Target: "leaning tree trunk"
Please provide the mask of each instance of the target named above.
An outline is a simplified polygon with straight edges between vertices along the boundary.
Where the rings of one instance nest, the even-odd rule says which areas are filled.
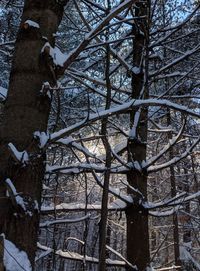
[[[127,224],[127,259],[131,264],[136,265],[139,271],[146,270],[150,260],[149,245],[148,218],[148,212],[143,208],[141,204],[147,197],[147,173],[132,169],[127,175],[127,180],[130,185],[140,192],[136,194],[131,190],[128,190],[129,194],[133,195],[134,204],[126,210]],[[143,59],[145,50],[148,56],[148,32],[147,19],[149,7],[147,6],[148,2],[139,4],[136,8],[135,17],[143,16],[144,19],[139,19],[135,21],[133,33],[135,37],[133,43],[133,62],[135,74],[132,77],[132,99],[138,99],[147,98],[148,94],[147,76],[148,67],[147,69],[148,63]],[[128,161],[133,163],[137,162],[138,165],[146,160],[147,125],[147,110],[145,109],[134,110],[130,113],[131,130],[128,142]],[[127,267],[127,270],[132,270],[132,267]]]
[[[50,99],[44,86],[44,82],[48,82],[51,86],[55,84],[55,68],[52,57],[48,54],[51,47],[47,46],[42,54],[41,50],[46,42],[54,47],[54,35],[57,30],[62,17],[64,4],[68,1],[61,1],[61,4],[54,0],[26,0],[25,3],[19,31],[17,37],[13,61],[10,78],[8,95],[5,106],[3,123],[0,129],[0,232],[4,233],[7,239],[13,242],[19,249],[24,250],[27,254],[33,267],[34,263],[39,222],[39,214],[38,205],[40,208],[42,186],[42,182],[44,175],[44,161],[45,155],[38,146],[38,142],[34,139],[33,135],[35,131],[46,131],[50,107]],[[16,153],[11,145],[11,150],[8,146],[9,142],[13,144],[17,150],[22,151],[27,150],[30,160],[25,162],[25,153],[21,157],[21,162],[17,160]],[[14,194],[8,185],[8,178],[14,184],[16,191]],[[23,201],[21,205],[17,200],[16,193],[18,193]],[[9,196],[5,191],[10,190]]]

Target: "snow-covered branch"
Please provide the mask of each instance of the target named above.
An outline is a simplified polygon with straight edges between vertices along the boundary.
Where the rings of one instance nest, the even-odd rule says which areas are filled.
[[[69,66],[78,56],[84,49],[89,43],[94,35],[95,35],[105,27],[111,19],[115,17],[118,14],[127,8],[128,8],[136,1],[132,0],[127,0],[123,2],[111,11],[100,23],[85,36],[84,40],[80,43],[78,47],[71,52],[71,54],[69,54],[64,64],[64,69],[67,69]]]
[[[39,243],[38,244],[38,249],[48,252],[48,254],[50,253],[54,253],[58,256],[62,257],[64,259],[68,259],[77,261],[93,263],[94,264],[98,264],[99,262],[99,260],[97,258],[88,256],[87,255],[85,256],[75,252],[59,250],[55,251],[52,249],[48,247],[44,246]],[[111,266],[117,266],[122,267],[126,266],[126,262],[125,261],[121,261],[109,259],[106,259],[106,265]]]
[[[153,166],[149,166],[147,170],[148,172],[149,173],[158,171],[166,168],[179,162],[183,159],[187,157],[189,155],[190,155],[194,148],[198,145],[200,141],[200,136],[187,150],[178,156],[174,157],[170,160],[164,163]]]
[[[92,216],[89,214],[85,215],[84,217],[80,217],[72,219],[73,218],[67,219],[69,218],[63,219],[59,219],[46,221],[42,223],[40,223],[40,228],[44,228],[56,225],[65,224],[76,223],[84,221],[87,219],[88,219]],[[54,210],[55,212],[55,209]]]
[[[185,113],[197,118],[200,118],[200,114],[197,112],[192,110],[185,106],[180,105],[176,103],[174,103],[168,100],[155,99],[151,99],[137,100],[134,99],[130,101],[118,106],[114,107],[110,109],[99,111],[100,112],[94,114],[90,114],[87,118],[73,125],[63,129],[50,135],[50,142],[54,142],[63,137],[67,136],[76,131],[95,121],[102,119],[106,117],[109,117],[119,113],[128,112],[126,111],[132,108],[136,108],[142,106],[161,106],[168,107],[175,110]]]

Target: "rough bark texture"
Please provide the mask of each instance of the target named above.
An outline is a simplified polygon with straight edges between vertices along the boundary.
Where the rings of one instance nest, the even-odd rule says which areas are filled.
[[[148,215],[148,212],[141,206],[141,202],[147,199],[147,176],[145,172],[140,172],[136,170],[131,170],[127,175],[127,179],[130,185],[140,191],[143,196],[139,195],[140,194],[134,195],[133,191],[128,191],[133,197],[134,202],[133,206],[129,207],[126,212],[127,222],[127,260],[134,265],[136,265],[139,271],[146,270],[150,260],[149,249]],[[145,69],[142,64],[143,62],[143,55],[148,43],[148,35],[146,31],[147,28],[146,21],[141,19],[136,22],[134,27],[133,34],[135,35],[133,51],[133,65],[141,68],[139,73],[132,76],[132,98],[137,99],[146,98],[148,94],[148,91],[145,78],[143,71]],[[146,159],[147,126],[147,109],[141,109],[138,125],[134,137],[131,136],[128,141],[128,161],[132,162],[136,161],[140,163]],[[141,2],[136,9],[136,16],[147,16],[148,10],[147,4]],[[136,110],[133,110],[130,117],[132,127],[133,125],[136,114]],[[126,270],[132,270],[129,266]]]
[[[40,91],[44,82],[48,81],[51,85],[55,83],[55,79],[50,68],[50,63],[52,59],[41,55],[41,49],[47,41],[54,47],[54,39],[53,35],[57,30],[62,17],[64,2],[62,5],[53,0],[26,0],[23,12],[20,28],[17,37],[13,62],[11,71],[8,95],[4,111],[4,119],[0,131],[0,232],[4,233],[7,239],[11,240],[19,248],[27,252],[32,265],[34,265],[39,218],[39,213],[37,209],[36,202],[40,205],[42,186],[42,181],[44,174],[44,164],[45,154],[40,150],[36,141],[33,137],[34,131],[46,131],[50,107],[50,99],[46,94],[42,95]],[[5,181],[8,177],[11,179],[18,193],[23,197],[28,209],[32,214],[23,212],[18,206],[13,206],[13,200],[6,196],[6,190]],[[25,150],[29,153],[30,159],[28,165],[24,166],[16,162],[8,148],[8,142],[12,142],[19,151]],[[40,28],[33,27],[23,23],[27,20],[31,20],[39,24]]]

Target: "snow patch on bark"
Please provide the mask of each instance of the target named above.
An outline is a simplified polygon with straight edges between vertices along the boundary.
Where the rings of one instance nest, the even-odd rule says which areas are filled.
[[[23,151],[21,152],[17,150],[15,146],[11,143],[9,143],[8,146],[15,158],[20,162],[25,165],[28,163],[29,159],[29,155],[28,155],[27,151]]]
[[[34,134],[34,138],[40,139],[39,140],[39,146],[40,148],[44,148],[44,147],[47,143],[49,139],[49,134],[44,132],[36,131]]]
[[[49,53],[52,58],[54,63],[57,66],[61,66],[62,68],[68,56],[62,53],[60,49],[58,47],[54,47],[54,48],[51,46],[49,42],[46,42],[43,47],[41,51],[42,54],[48,46],[49,50]]]
[[[25,23],[26,24],[27,24],[32,27],[36,28],[40,28],[39,24],[34,21],[30,20],[26,20]]]
[[[25,212],[27,211],[26,208],[23,198],[20,196],[18,194],[15,187],[10,179],[6,179],[5,181],[7,185],[8,186],[10,191],[7,191],[10,193],[11,192],[12,195],[11,196],[15,197],[16,204],[20,206],[21,206],[21,207]]]

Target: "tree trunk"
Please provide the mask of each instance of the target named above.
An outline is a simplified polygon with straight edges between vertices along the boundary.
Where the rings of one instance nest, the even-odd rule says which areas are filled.
[[[126,210],[127,224],[127,259],[131,264],[136,265],[139,271],[146,270],[150,260],[149,245],[148,218],[148,212],[142,207],[141,203],[147,199],[147,176],[145,172],[141,172],[138,170],[130,170],[126,177],[129,184],[139,191],[136,195],[129,189],[129,194],[133,195],[134,204]],[[135,22],[133,33],[135,37],[133,45],[133,63],[134,67],[139,68],[141,72],[136,72],[132,77],[132,98],[137,99],[147,98],[148,94],[147,76],[148,67],[147,69],[148,63],[146,63],[144,67],[145,60],[143,59],[145,50],[148,55],[148,31],[147,20],[149,8],[148,3],[144,3],[138,4],[138,8],[136,8],[135,16],[143,16],[147,18],[143,19],[140,19]],[[128,142],[128,161],[133,163],[136,162],[139,164],[146,160],[147,125],[147,109],[142,109],[137,111],[133,110],[130,115],[131,127],[131,131]],[[132,270],[132,267],[127,267],[127,270]],[[145,75],[143,74],[145,69]]]
[[[24,250],[27,254],[33,267],[34,267],[34,262],[39,222],[39,213],[37,204],[40,208],[42,186],[42,182],[44,175],[45,164],[44,163],[45,155],[38,146],[38,142],[34,139],[33,135],[35,131],[46,131],[50,107],[50,99],[46,93],[40,93],[44,82],[49,82],[51,86],[55,84],[55,79],[54,72],[53,61],[48,52],[41,54],[41,50],[47,41],[54,47],[54,34],[57,30],[62,17],[64,1],[60,4],[53,0],[26,0],[22,16],[20,28],[18,32],[10,78],[9,89],[4,111],[4,119],[0,131],[0,177],[1,181],[0,186],[0,231],[20,249]],[[22,197],[26,207],[26,211],[20,209],[20,205],[14,204],[16,198],[7,197],[5,181],[8,177],[15,186],[17,192]],[[20,151],[27,151],[30,159],[26,165],[16,161],[8,147],[8,143],[12,143]],[[38,24],[31,23],[32,21]]]
[[[108,228],[107,227],[108,207],[109,194],[110,172],[111,171],[107,170],[104,175],[104,184],[102,198],[101,219],[99,227],[99,263],[98,270],[101,271],[105,271],[106,269],[106,247],[108,239],[107,232]],[[109,109],[111,104],[111,92],[110,71],[110,48],[109,43],[106,47],[106,55],[105,72],[106,86],[107,90],[106,103],[105,109]],[[107,131],[108,119],[106,118],[102,120],[101,131],[101,135],[105,136],[102,140],[105,149],[106,155],[106,159],[105,164],[106,168],[111,168],[111,151],[109,141],[107,137]],[[109,39],[109,28],[106,33],[106,41],[110,40]],[[107,13],[109,14],[110,9],[111,9],[110,5],[110,1],[108,0],[108,8]]]
[[[185,220],[183,226],[183,245],[184,245],[186,249],[190,249],[192,238],[192,228],[193,226],[191,222],[191,217],[188,215],[187,217],[187,214],[189,214],[191,213],[190,206],[190,202],[186,202],[184,207],[186,214],[186,219]],[[184,261],[182,258],[182,270],[180,271],[188,271],[193,269],[193,264],[191,260],[187,259]],[[185,180],[184,191],[188,193],[189,195],[190,189],[190,178],[189,180]],[[196,177],[194,164],[193,157],[191,157],[191,168],[194,173],[194,182],[196,182]],[[186,177],[188,173],[189,172],[188,165],[190,165],[188,160],[187,159],[184,168],[184,173]],[[199,191],[198,189],[197,191]]]
[[[174,248],[174,252],[175,266],[181,266],[180,254],[179,247],[179,236],[178,221],[178,217],[176,213],[174,213],[172,222],[173,224],[173,230]],[[174,197],[176,196],[177,192],[176,187],[176,183],[174,166],[173,164],[169,169],[170,175],[171,192],[171,196]],[[171,124],[171,117],[170,112],[168,109],[167,116],[167,126],[169,127]],[[169,151],[169,157],[171,160],[174,156],[174,151],[172,146]],[[170,140],[172,139],[172,135],[171,130],[168,134],[168,139]]]

